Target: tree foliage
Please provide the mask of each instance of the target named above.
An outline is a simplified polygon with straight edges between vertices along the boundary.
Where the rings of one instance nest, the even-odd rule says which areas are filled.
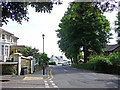
[[[39,55],[39,65],[45,64],[43,65],[48,65],[49,61],[50,58],[46,55],[48,54],[43,54],[43,53]]]
[[[116,25],[115,32],[119,33],[118,34],[118,37],[120,37],[120,12],[118,12],[117,16],[117,20],[115,22],[115,27]],[[120,44],[120,40],[119,39],[117,40],[118,44]]]
[[[17,52],[22,53],[22,55],[26,57],[31,56],[32,56],[37,59],[38,59],[39,55],[39,51],[38,53],[39,50],[35,48],[32,49],[31,47],[27,47],[23,49],[21,49]]]
[[[8,1],[4,2],[0,2],[1,7],[2,5],[1,11],[2,9],[2,15],[0,20],[1,20],[3,26],[5,22],[6,25],[9,21],[9,19],[10,19],[19,23],[20,24],[22,24],[23,19],[24,20],[28,21],[29,19],[28,15],[27,17],[28,13],[28,6],[34,7],[36,12],[45,12],[50,13],[53,7],[53,4],[58,4],[58,5],[62,4],[62,1],[60,0],[48,0],[48,2],[32,2],[28,0],[30,2],[21,2],[23,1],[19,2],[6,2]],[[93,2],[94,7],[96,8],[100,8],[101,12],[110,11],[112,11],[116,8],[118,7],[114,4],[109,2],[115,2],[115,0],[105,0],[105,1],[101,3],[102,2]],[[88,11],[91,10],[93,11],[97,9],[89,9],[84,7],[85,12],[87,9]]]
[[[2,24],[6,23],[4,24],[6,24],[10,21],[7,19],[13,19],[11,20],[16,21],[20,24],[22,24],[23,19],[24,20],[28,21],[29,19],[28,15],[27,17],[28,13],[28,6],[34,7],[36,12],[42,12],[40,13],[44,12],[45,14],[45,12],[50,13],[53,7],[53,4],[57,3],[55,4],[61,4],[61,2],[54,0],[56,1],[44,2],[1,2],[1,7],[2,5],[1,11],[2,9],[2,14],[1,21],[2,19]]]
[[[66,12],[61,20],[61,23],[59,25],[60,29],[56,31],[58,32],[57,36],[61,39],[58,42],[60,48],[62,52],[64,52],[67,57],[70,58],[74,58],[74,62],[78,63],[77,62],[77,56],[81,50],[80,49],[82,46],[83,48],[84,56],[84,60],[86,63],[87,59],[88,54],[89,56],[88,49],[90,49],[98,53],[100,53],[102,52],[102,48],[104,48],[109,39],[110,35],[109,30],[110,32],[110,28],[108,20],[103,16],[101,11],[100,9],[93,6],[92,3],[86,3],[80,2],[78,3],[74,3],[69,7],[67,12]]]

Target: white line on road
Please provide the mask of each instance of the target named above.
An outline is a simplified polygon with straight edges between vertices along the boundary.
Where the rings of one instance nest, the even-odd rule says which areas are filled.
[[[66,71],[68,70],[63,70]]]
[[[49,88],[49,86],[44,86],[47,88]]]
[[[44,81],[46,89],[47,88],[49,88],[49,85],[47,81]]]
[[[53,81],[49,81],[52,83],[53,83]]]
[[[58,86],[54,83],[53,82],[51,79],[50,82],[52,84],[53,88],[58,88]]]
[[[53,86],[55,86],[55,83],[52,83]]]
[[[48,83],[45,83],[45,86],[48,86]]]
[[[54,88],[58,88],[58,86],[53,86]]]
[[[43,81],[46,82],[48,81]]]

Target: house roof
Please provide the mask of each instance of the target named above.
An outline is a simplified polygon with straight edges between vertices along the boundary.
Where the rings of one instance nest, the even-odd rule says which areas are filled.
[[[120,45],[119,44],[116,44],[112,45],[107,45],[105,49],[104,47],[104,50],[105,52],[112,51],[119,47]]]
[[[19,39],[18,37],[14,36],[15,35],[11,33],[1,28],[0,27],[0,32],[9,34],[10,35],[11,35],[16,38]]]

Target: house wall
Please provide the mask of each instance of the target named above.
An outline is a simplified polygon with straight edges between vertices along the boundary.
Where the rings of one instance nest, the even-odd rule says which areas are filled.
[[[0,34],[0,43],[1,41],[1,32]]]
[[[0,27],[0,61],[4,61],[4,62],[8,59],[10,58],[10,46],[13,45],[17,45],[17,39],[19,39],[12,34],[4,30],[3,31]],[[5,37],[3,40],[2,37],[3,33],[5,36]],[[4,50],[2,49],[2,46],[4,46]],[[5,51],[3,53],[2,55],[2,51],[3,51]],[[11,40],[12,38],[12,42]],[[7,52],[7,53],[6,54],[6,52]]]

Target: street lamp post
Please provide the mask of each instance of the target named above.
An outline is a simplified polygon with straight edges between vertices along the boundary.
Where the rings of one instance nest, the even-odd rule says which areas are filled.
[[[44,36],[46,35],[42,34],[43,40],[43,55],[44,53]]]
[[[44,54],[44,37],[45,35],[44,34],[42,36],[43,37],[43,54]],[[44,63],[43,63],[43,75],[45,75],[45,67],[44,67]],[[43,61],[44,62],[44,61]]]

